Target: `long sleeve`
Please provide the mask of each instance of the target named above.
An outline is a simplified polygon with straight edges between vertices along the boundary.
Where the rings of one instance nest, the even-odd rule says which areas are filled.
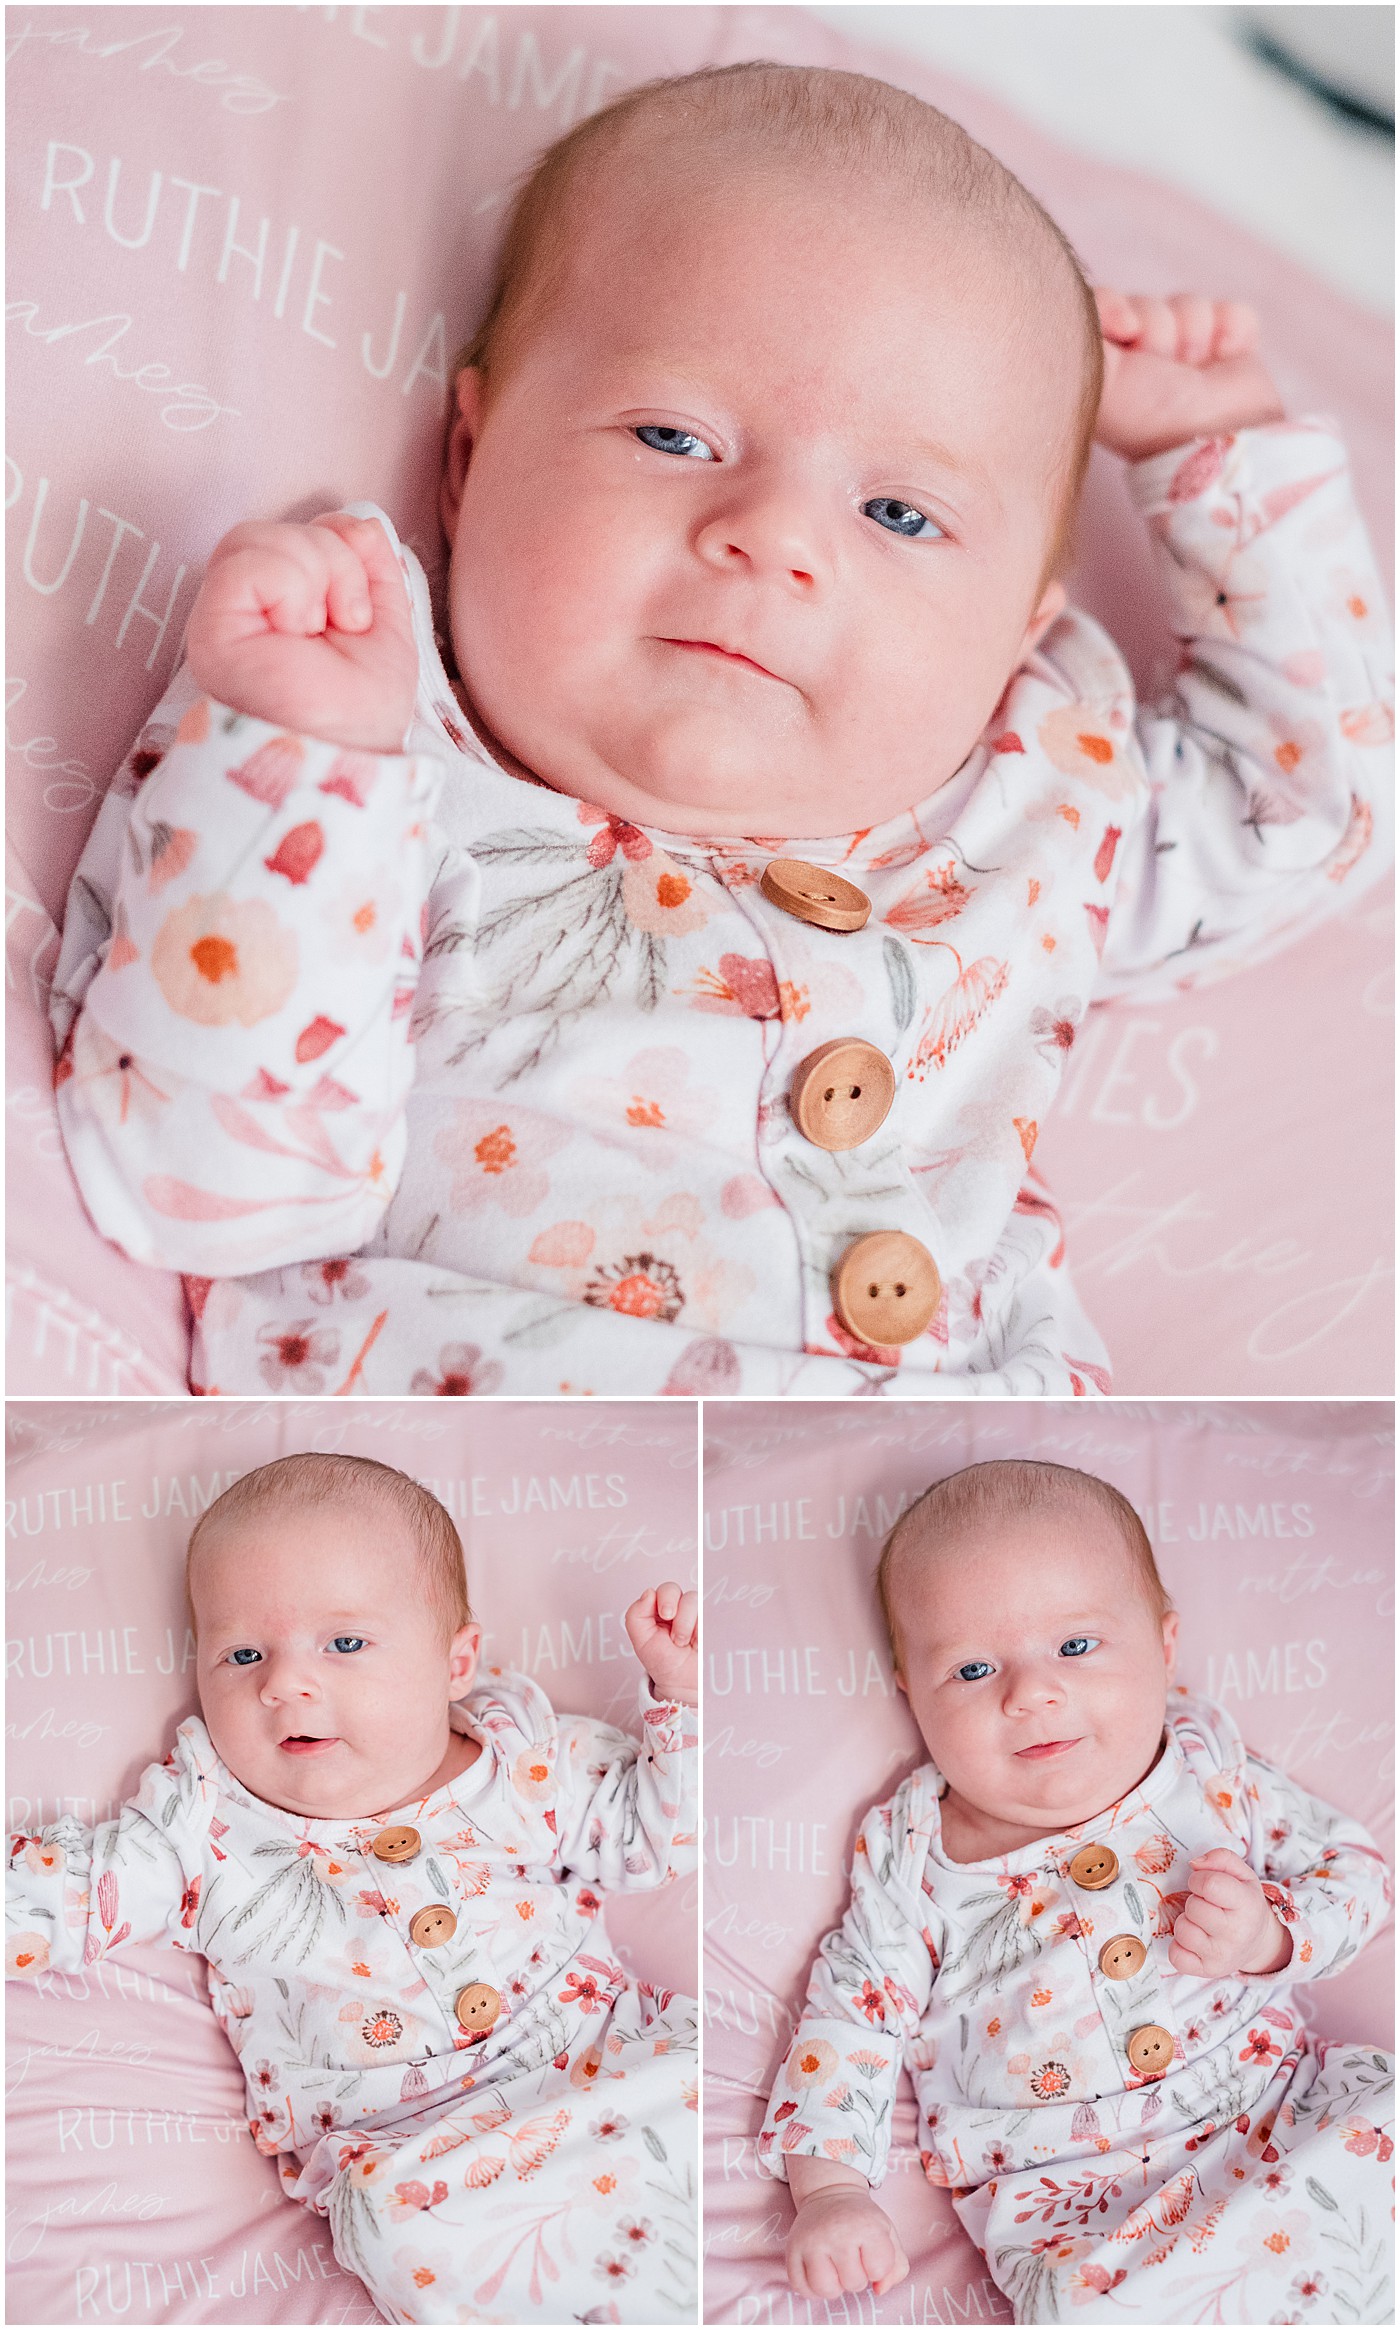
[[[1260,955],[1339,908],[1339,885],[1363,886],[1385,869],[1392,842],[1393,669],[1384,592],[1352,493],[1344,445],[1324,424],[1270,426],[1168,452],[1134,467],[1130,486],[1155,542],[1179,646],[1179,667],[1167,700],[1138,714],[1137,730],[1152,793],[1149,814],[1121,838],[1119,885],[1105,944],[1100,992],[1193,982]]]
[[[1360,1823],[1322,1803],[1268,1761],[1250,1754],[1246,1761],[1246,1796],[1250,1827],[1249,1858],[1275,1911],[1293,1939],[1293,1957],[1277,1978],[1283,1981],[1318,1978],[1341,1970],[1382,1923],[1394,1897],[1391,1878],[1381,1853]]]
[[[202,1884],[203,1842],[214,1806],[211,1785],[188,1755],[147,1768],[137,1794],[116,1817],[91,1830],[69,1816],[33,1835],[11,1836],[6,1900],[7,1970],[12,1977],[33,1979],[46,1970],[75,1971],[126,1944],[166,1940],[178,1947],[198,1947],[194,1934]]]
[[[655,1701],[644,1683],[641,1704],[642,1743],[604,1723],[580,1717],[560,1717],[555,1778],[559,1860],[567,1870],[613,1890],[645,1890],[687,1872],[696,1861],[697,1711],[674,1701]]]
[[[867,1816],[855,1845],[850,1900],[841,1925],[820,1944],[794,2041],[779,2072],[756,2148],[759,2164],[778,2178],[786,2179],[785,2154],[796,2152],[847,2163],[876,2185],[886,2172],[896,2089],[906,2051],[914,2047],[937,1967],[931,1937],[912,1919],[895,1878],[908,1800],[908,1786]]]
[[[429,820],[445,765],[429,754],[369,756],[294,735],[194,695],[134,800],[118,791],[107,801],[75,884],[54,993],[58,1110],[72,1166],[96,1226],[135,1261],[210,1275],[237,1274],[356,1249],[376,1228],[403,1166],[403,1109],[414,1071],[408,1019],[419,972],[433,851]]]

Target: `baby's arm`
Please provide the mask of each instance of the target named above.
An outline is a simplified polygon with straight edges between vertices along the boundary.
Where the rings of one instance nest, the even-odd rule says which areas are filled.
[[[179,1947],[199,1947],[194,1931],[201,1906],[200,1860],[194,1842],[201,1824],[196,1804],[200,1784],[189,1770],[177,1776],[168,1764],[149,1767],[138,1794],[117,1816],[92,1830],[68,1816],[34,1834],[11,1836],[6,1898],[7,1970],[13,1978],[34,1979],[47,1970],[74,1972],[127,1944],[167,1939]]]
[[[696,1848],[698,1655],[696,1643],[697,1597],[670,1581],[642,1593],[626,1611],[625,1628],[650,1678],[641,1709],[642,1745],[610,1726],[576,1717],[560,1724],[558,1830],[560,1858],[565,1867],[613,1889],[646,1889],[692,1868]]]
[[[799,2294],[818,2297],[895,2287],[909,2266],[890,2221],[868,2190],[885,2176],[899,2070],[930,1998],[936,1966],[933,1939],[910,1915],[892,1878],[907,1805],[907,1789],[867,1817],[856,1845],[850,1900],[840,1928],[826,1937],[816,1958],[798,2031],[776,2081],[758,2143],[759,2164],[789,2182],[798,2212],[786,2251],[790,2281]]]
[[[62,1048],[56,1075],[59,1115],[78,1183],[97,1226],[135,1260],[205,1274],[233,1274],[357,1248],[374,1232],[397,1179],[403,1152],[402,1111],[414,1070],[407,1021],[422,958],[422,911],[433,874],[428,823],[443,764],[397,752],[412,706],[416,662],[406,589],[392,545],[377,522],[345,518],[308,528],[238,529],[218,550],[191,621],[192,672],[179,675],[180,726],[132,802],[109,799],[76,883],[52,1009]],[[296,612],[284,536],[327,564],[316,637],[281,631]],[[376,607],[369,631],[341,642],[336,619],[356,620],[341,562],[353,564]],[[302,573],[299,622],[317,620],[310,580]],[[300,734],[276,723],[301,703]],[[224,695],[197,692],[213,676]]]
[[[1100,292],[1107,368],[1098,440],[1135,463],[1129,482],[1155,540],[1179,645],[1179,667],[1168,699],[1137,718],[1152,794],[1149,815],[1124,827],[1103,961],[1106,986],[1126,985],[1154,972],[1188,976],[1213,950],[1257,952],[1338,907],[1338,886],[1361,857],[1378,873],[1389,848],[1393,682],[1384,594],[1349,482],[1345,446],[1323,422],[1285,422],[1277,391],[1255,351],[1257,323],[1248,309],[1196,299],[1148,300]]]
[[[1244,1766],[1244,1792],[1250,1829],[1247,1855],[1220,1846],[1192,1861],[1190,1894],[1174,1926],[1168,1954],[1175,1970],[1208,1979],[1232,1974],[1285,1975],[1289,1981],[1333,1974],[1354,1956],[1393,1898],[1390,1877],[1380,1853],[1360,1824],[1322,1803],[1265,1760],[1250,1755]]]

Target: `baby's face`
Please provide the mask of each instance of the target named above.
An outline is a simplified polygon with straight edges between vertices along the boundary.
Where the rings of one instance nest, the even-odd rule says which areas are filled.
[[[909,197],[843,174],[832,187],[750,167],[709,186],[614,170],[589,201],[563,282],[511,354],[483,412],[479,375],[465,373],[442,497],[451,541],[450,626],[466,694],[483,727],[519,764],[566,793],[673,832],[782,838],[846,834],[910,807],[956,771],[979,736],[1028,642],[1063,604],[1059,585],[1040,590],[1082,372],[1072,289],[978,227],[915,213]]]
[[[1159,1620],[1144,1595],[1129,1555],[1111,1522],[1091,1509],[999,1521],[941,1550],[919,1573],[910,1557],[898,1601],[904,1684],[921,1733],[952,1794],[973,1818],[1047,1835],[1091,1817],[1132,1789],[1148,1772],[1160,1749],[1176,1629],[1175,1613]]]
[[[419,1581],[417,1551],[407,1531],[383,1507],[274,1507],[241,1521],[200,1548],[191,1584],[198,1629],[198,1681],[203,1715],[215,1748],[229,1769],[259,1798],[311,1818],[372,1817],[425,1793],[447,1756],[449,1703],[468,1689],[475,1668],[480,1629],[468,1626],[449,1643]]]

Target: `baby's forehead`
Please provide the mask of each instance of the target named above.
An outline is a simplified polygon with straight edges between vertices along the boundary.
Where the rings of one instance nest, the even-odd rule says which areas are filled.
[[[1120,1524],[1091,1498],[1048,1499],[1043,1506],[1006,1510],[993,1507],[945,1522],[914,1519],[895,1549],[885,1586],[894,1615],[906,1622],[917,1612],[934,1620],[979,1610],[990,1569],[1011,1567],[1024,1581],[1026,1594],[1049,1603],[1090,1590],[1116,1599],[1144,1592],[1144,1582]]]
[[[338,1592],[345,1600],[368,1590],[387,1590],[417,1550],[400,1516],[384,1508],[382,1500],[349,1487],[332,1497],[287,1495],[269,1499],[248,1510],[214,1518],[192,1541],[186,1570],[192,1602],[235,1599],[244,1604],[269,1598],[317,1600]]]

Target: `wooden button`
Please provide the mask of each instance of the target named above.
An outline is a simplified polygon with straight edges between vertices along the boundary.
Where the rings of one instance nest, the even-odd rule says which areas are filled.
[[[854,1148],[868,1139],[884,1121],[895,1097],[896,1081],[892,1064],[875,1046],[860,1039],[848,1038],[825,1042],[805,1058],[796,1070],[789,1096],[790,1111],[805,1139],[824,1150],[836,1152]]]
[[[417,1947],[433,1950],[451,1940],[457,1928],[456,1914],[446,1904],[436,1903],[423,1908],[416,1912],[409,1922],[409,1937]]]
[[[1149,2078],[1160,2077],[1169,2067],[1175,2056],[1174,2040],[1166,2028],[1150,2023],[1135,2030],[1127,2041],[1127,2053],[1130,2064],[1142,2076]]]
[[[767,865],[761,877],[761,889],[770,902],[801,921],[829,931],[847,933],[863,929],[871,913],[871,901],[860,889],[840,876],[800,860],[776,858]]]
[[[454,2009],[459,2025],[474,2038],[485,2037],[500,2015],[501,2001],[499,1991],[487,1983],[474,1983],[466,1986],[457,1994]]]
[[[421,1849],[421,1838],[418,1831],[409,1825],[383,1829],[371,1841],[370,1850],[373,1855],[383,1861],[391,1863],[403,1863],[414,1859]]]
[[[1080,1848],[1068,1863],[1068,1874],[1073,1883],[1081,1889],[1093,1891],[1101,1890],[1114,1882],[1119,1872],[1119,1862],[1115,1853],[1104,1844],[1091,1844]]]
[[[1111,1980],[1124,1980],[1135,1974],[1145,1963],[1147,1954],[1146,1945],[1137,1934],[1118,1934],[1106,1941],[1099,1952],[1098,1963],[1101,1971]]]
[[[878,1346],[902,1345],[913,1340],[927,1328],[938,1306],[941,1289],[939,1273],[923,1245],[905,1233],[881,1231],[860,1238],[844,1253],[833,1275],[832,1286],[836,1315],[848,1331],[865,1343]]]

